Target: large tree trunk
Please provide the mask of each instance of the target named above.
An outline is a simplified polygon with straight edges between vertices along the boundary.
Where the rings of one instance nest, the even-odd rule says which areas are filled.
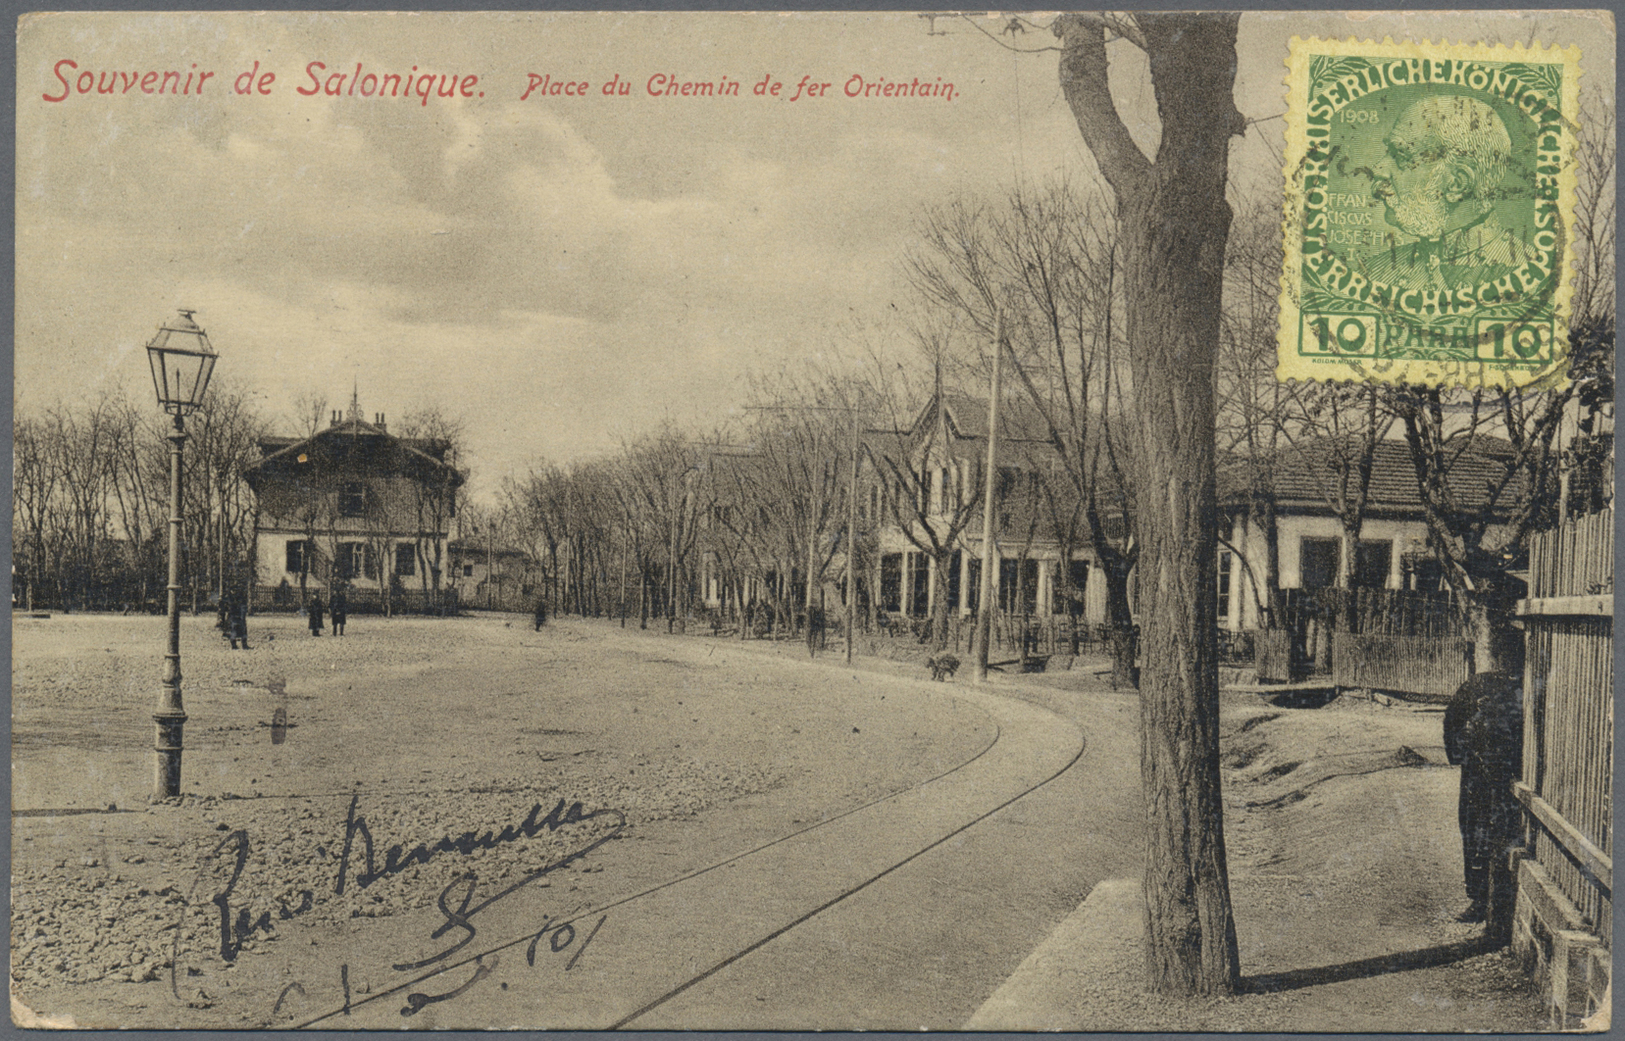
[[[1106,585],[1107,617],[1111,632],[1113,666],[1110,685],[1114,689],[1133,689],[1139,681],[1135,671],[1138,654],[1138,647],[1128,595],[1128,574],[1132,565],[1128,559],[1118,555],[1110,566],[1102,566]]]
[[[1155,992],[1176,995],[1229,993],[1239,976],[1237,944],[1228,889],[1220,790],[1216,632],[1216,523],[1213,359],[1219,331],[1223,258],[1232,213],[1224,198],[1229,138],[1245,127],[1233,100],[1237,14],[1136,15],[1133,40],[1146,50],[1162,125],[1162,141],[1154,164],[1134,144],[1109,97],[1103,23],[1096,16],[1064,16],[1055,26],[1064,43],[1060,83],[1087,143],[1117,195],[1134,389],[1135,483],[1143,663],[1141,677],[1141,761],[1148,844],[1144,885],[1148,982]]]
[[[946,649],[949,635],[948,624],[950,609],[947,593],[947,575],[952,563],[952,550],[948,549],[935,561],[932,570],[933,601],[932,620],[932,645],[934,650],[939,653]]]
[[[1356,601],[1354,569],[1357,559],[1361,522],[1357,517],[1352,524],[1345,518],[1343,524],[1338,583],[1336,628],[1351,633],[1356,630]]]

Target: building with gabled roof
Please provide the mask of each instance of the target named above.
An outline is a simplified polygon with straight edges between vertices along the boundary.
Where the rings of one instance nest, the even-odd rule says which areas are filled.
[[[265,437],[260,441],[261,458],[244,473],[258,504],[253,548],[255,606],[301,607],[316,592],[329,602],[334,588],[343,588],[352,609],[419,609],[442,606],[447,542],[464,476],[449,458],[453,447],[444,440],[398,437],[389,433],[382,413],[367,423],[354,395],[348,413],[334,412],[330,425],[306,437]]]
[[[866,431],[864,450],[869,463],[864,508],[879,520],[878,598],[882,610],[917,617],[933,613],[937,560],[895,522],[897,497],[916,491],[925,493],[924,517],[953,539],[950,570],[944,583],[951,613],[971,614],[976,600],[984,541],[981,499],[988,437],[988,401],[956,390],[935,391],[905,429]],[[1000,564],[996,596],[1001,609],[1041,616],[1066,613],[1095,624],[1107,618],[1104,582],[1094,571],[1094,552],[1080,529],[1074,546],[1062,547],[1050,512],[1076,507],[1074,486],[1063,472],[1044,417],[1021,396],[1011,395],[1000,402],[994,541]],[[892,468],[905,465],[918,477],[905,484]],[[1123,517],[1108,517],[1113,536],[1122,536]],[[1060,592],[1069,585],[1077,599],[1067,600]]]

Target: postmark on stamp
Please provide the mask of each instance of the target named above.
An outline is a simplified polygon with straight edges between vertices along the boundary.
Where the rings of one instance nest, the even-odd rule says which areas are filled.
[[[1284,263],[1277,373],[1281,379],[1354,380],[1426,385],[1507,388],[1558,384],[1567,378],[1567,302],[1572,291],[1568,235],[1576,196],[1573,157],[1578,106],[1578,49],[1295,39],[1289,52]]]

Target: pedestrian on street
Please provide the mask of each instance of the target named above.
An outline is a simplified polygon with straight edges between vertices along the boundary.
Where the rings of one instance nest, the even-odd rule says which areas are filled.
[[[324,605],[318,593],[312,596],[308,606],[308,623],[313,636],[321,636],[324,623]]]
[[[547,612],[545,598],[539,597],[535,600],[533,615],[533,622],[534,630],[538,632],[546,623]]]
[[[333,636],[343,636],[347,617],[347,598],[342,586],[333,592],[330,611]]]
[[[806,638],[810,657],[815,657],[818,650],[823,649],[825,642],[825,616],[821,605],[811,605],[807,612],[807,623]]]
[[[247,599],[245,595],[238,593],[231,594],[227,617],[227,637],[233,650],[238,649],[239,643],[244,650],[249,649],[247,630]]]
[[[1442,730],[1448,762],[1461,766],[1457,819],[1462,837],[1465,887],[1470,902],[1460,921],[1487,922],[1487,936],[1502,943],[1510,940],[1516,885],[1509,864],[1509,853],[1522,845],[1522,810],[1511,788],[1521,774],[1523,727],[1522,698],[1523,676],[1522,633],[1505,623],[1492,637],[1497,669],[1476,674],[1459,687],[1446,709]]]

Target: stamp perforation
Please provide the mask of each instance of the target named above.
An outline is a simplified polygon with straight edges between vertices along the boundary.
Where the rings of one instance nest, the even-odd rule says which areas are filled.
[[[1576,47],[1359,40],[1292,37],[1286,62],[1288,92],[1278,377],[1472,387],[1560,386],[1567,380],[1567,328],[1576,267],[1566,232],[1573,219],[1577,177],[1573,161],[1578,125],[1580,54]]]

